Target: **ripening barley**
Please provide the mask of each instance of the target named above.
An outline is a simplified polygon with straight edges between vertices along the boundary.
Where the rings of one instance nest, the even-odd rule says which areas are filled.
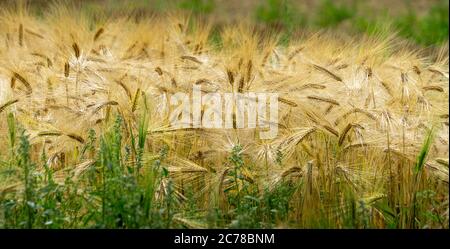
[[[448,51],[444,48],[431,58],[408,48],[392,37],[340,39],[328,33],[313,34],[280,46],[276,36],[255,32],[248,25],[226,26],[221,33],[221,45],[210,43],[211,24],[198,22],[189,23],[189,19],[182,16],[143,18],[138,21],[124,17],[95,22],[74,9],[59,5],[40,19],[23,11],[3,10],[0,17],[0,168],[5,169],[18,160],[11,150],[7,117],[10,113],[29,137],[31,159],[37,162],[36,172],[46,172],[40,161],[43,151],[46,156],[46,164],[54,174],[54,181],[64,186],[66,177],[79,181],[80,195],[89,195],[90,183],[82,177],[95,172],[102,174],[100,168],[105,159],[120,164],[139,179],[153,176],[152,166],[167,169],[153,190],[155,202],[165,202],[165,195],[174,197],[174,208],[166,212],[175,224],[191,227],[206,227],[207,210],[216,206],[225,213],[234,208],[241,210],[246,195],[265,196],[282,196],[277,191],[290,185],[289,212],[282,218],[264,214],[257,219],[261,227],[399,227],[448,227],[448,194],[449,90]],[[261,140],[254,129],[237,129],[175,128],[171,127],[165,99],[177,92],[192,94],[193,85],[201,85],[203,93],[213,92],[226,93],[266,92],[279,94],[278,134],[275,139]],[[24,192],[18,172],[0,183],[0,193]],[[184,217],[183,210],[193,201],[199,211],[195,217]],[[434,192],[433,201],[424,200],[417,204],[416,197],[426,189]],[[418,224],[426,210],[432,210],[438,219]],[[99,157],[108,145],[118,142],[118,152],[112,145],[110,157]],[[355,207],[358,219],[349,226],[347,219]],[[423,146],[428,135],[432,137],[431,145]],[[121,140],[109,134],[116,128]],[[232,226],[229,221],[216,226]],[[89,212],[87,208],[80,208],[79,213]],[[98,139],[91,143],[93,131]],[[419,163],[421,152],[426,160]],[[99,143],[104,136],[106,146]],[[188,197],[188,188],[195,191]],[[81,221],[72,226],[83,226]]]

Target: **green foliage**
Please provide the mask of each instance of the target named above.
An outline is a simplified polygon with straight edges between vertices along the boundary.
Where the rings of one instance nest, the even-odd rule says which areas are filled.
[[[358,16],[354,18],[353,24],[356,31],[365,33],[366,34],[370,36],[373,35],[379,35],[388,32],[385,32],[387,28],[389,28],[387,24],[385,22],[378,20],[372,20],[365,17],[359,16]]]
[[[85,223],[91,223],[100,228],[127,228],[152,227],[164,227],[163,215],[160,208],[166,208],[163,206],[153,205],[155,193],[163,178],[167,177],[165,173],[161,168],[162,162],[167,154],[167,149],[163,149],[160,154],[159,159],[155,161],[152,168],[145,174],[135,174],[127,168],[123,160],[122,155],[123,142],[122,141],[122,118],[118,115],[111,130],[111,131],[101,138],[100,143],[100,149],[96,167],[102,176],[93,184],[90,198],[102,200],[100,205],[91,207],[86,215]],[[170,197],[166,197],[165,202],[171,202]],[[167,216],[164,220],[170,220]]]
[[[0,195],[0,207],[3,219],[0,219],[0,227],[11,228],[55,228],[78,227],[115,228],[141,228],[148,227],[157,228],[170,227],[174,208],[178,205],[173,198],[173,188],[166,168],[163,163],[168,154],[167,146],[163,147],[156,160],[152,162],[148,170],[142,174],[135,174],[129,170],[123,157],[123,120],[118,115],[109,132],[100,138],[96,162],[90,171],[89,169],[80,179],[75,180],[74,174],[67,175],[63,184],[55,182],[52,169],[49,168],[44,150],[41,157],[44,171],[39,171],[30,156],[31,145],[25,131],[21,129],[18,147],[15,153],[17,158],[16,164],[20,170],[20,177],[24,190]],[[94,151],[96,136],[92,129],[84,151]],[[164,191],[161,187],[164,180],[167,194],[159,200],[155,199],[159,191]],[[139,147],[143,151],[145,136],[140,131]],[[83,191],[80,191],[79,184],[83,184]]]
[[[416,40],[419,44],[430,45],[443,42],[448,40],[449,26],[449,8],[448,1],[441,1],[436,4],[423,16],[419,16],[415,11],[411,10],[406,14],[396,19],[394,23],[399,30],[401,35]]]
[[[433,129],[432,129],[427,132],[424,142],[417,158],[416,166],[415,167],[415,174],[418,174],[423,168],[425,164],[425,161],[431,147],[433,139],[434,134],[433,133]]]
[[[336,28],[345,21],[349,20],[349,26],[347,30],[367,33],[370,35],[379,35],[385,33],[392,33],[397,32],[405,38],[413,40],[419,44],[426,45],[440,44],[448,40],[449,25],[448,20],[449,20],[448,1],[440,1],[434,5],[422,16],[411,9],[405,14],[401,14],[394,16],[388,14],[389,10],[382,8],[376,16],[364,15],[357,11],[364,5],[353,2],[346,4],[339,4],[335,1],[327,0],[323,0],[316,9],[312,11],[313,14],[304,14],[309,12],[302,11],[295,6],[290,1],[284,0],[265,0],[256,10],[256,16],[258,21],[283,30],[284,38],[288,39],[294,29],[304,26],[315,28]]]
[[[440,196],[431,190],[423,189],[420,183],[423,179],[419,177],[425,163],[426,156],[431,146],[432,131],[427,134],[423,147],[417,158],[416,170],[412,182],[412,196],[411,205],[405,207],[399,211],[383,197],[362,198],[353,184],[336,174],[333,179],[336,196],[320,190],[320,179],[314,178],[312,172],[314,165],[310,163],[303,177],[294,181],[287,175],[275,183],[259,183],[249,177],[245,172],[254,170],[245,153],[243,147],[239,144],[233,147],[228,158],[228,170],[224,179],[225,185],[223,191],[225,207],[203,199],[196,182],[176,186],[173,177],[169,172],[166,162],[170,154],[169,146],[162,144],[158,153],[144,157],[147,125],[145,116],[141,118],[138,134],[130,140],[125,138],[125,126],[121,116],[116,116],[109,128],[103,135],[97,137],[94,131],[90,130],[84,153],[80,153],[80,158],[91,157],[95,160],[94,164],[81,175],[69,172],[62,181],[55,177],[55,170],[50,167],[44,146],[40,159],[37,163],[30,155],[33,148],[25,131],[18,127],[18,137],[10,137],[18,143],[14,148],[13,168],[17,168],[17,175],[21,187],[16,191],[6,191],[0,193],[0,227],[5,228],[167,228],[190,227],[231,228],[272,228],[284,225],[291,227],[323,227],[368,228],[375,227],[373,213],[381,215],[386,227],[390,228],[403,227],[425,227],[430,224],[446,227],[446,217],[442,215],[447,207],[439,200]],[[401,216],[406,216],[410,221],[406,224],[401,223]],[[177,192],[180,188],[184,196],[182,200],[177,197]],[[14,128],[12,116],[8,121]],[[317,206],[324,202],[327,207]],[[136,165],[140,165],[140,170],[136,170]],[[141,159],[136,159],[141,152]]]
[[[286,43],[297,29],[304,28],[312,29],[323,28],[338,28],[345,22],[345,31],[350,33],[359,32],[371,35],[378,34],[382,31],[398,32],[403,37],[411,40],[421,45],[441,44],[448,41],[449,8],[448,1],[442,0],[432,5],[424,14],[418,13],[411,7],[407,13],[388,14],[390,11],[389,7],[382,6],[371,12],[371,7],[362,1],[343,1],[321,0],[317,6],[310,9],[300,9],[298,1],[288,0],[261,0],[254,10],[248,10],[253,12],[257,22],[277,31],[282,31],[281,43]],[[162,13],[176,9],[186,10],[195,14],[206,15],[214,14],[215,7],[228,5],[228,1],[222,1],[220,4],[214,0],[179,0],[175,1],[155,0],[129,0],[125,1],[113,0],[107,0],[106,4],[101,1],[91,1],[81,4],[81,8],[91,16],[102,11],[107,14],[121,13],[125,9],[134,9],[136,15],[147,13]],[[44,14],[48,5],[47,1],[36,1],[31,4],[33,12],[39,15]],[[219,36],[213,34],[211,41],[215,44],[219,44],[218,40]],[[220,12],[226,18],[235,13]]]
[[[244,176],[243,171],[246,166],[243,156],[243,149],[241,145],[237,145],[233,147],[229,160],[233,166],[231,182],[235,185],[235,192],[227,191],[228,198],[228,202],[232,208],[227,215],[223,217],[228,227],[233,228],[270,228],[275,226],[278,221],[287,221],[289,212],[289,205],[292,195],[296,188],[290,184],[282,182],[271,190],[265,189],[261,194],[259,189],[249,180]]]
[[[306,24],[306,20],[304,16],[296,6],[289,0],[265,0],[257,7],[255,11],[257,20],[279,31],[282,30],[282,35],[280,41],[281,44],[286,44],[294,32]]]
[[[289,2],[285,0],[267,0],[258,7],[256,11],[257,15],[257,18],[261,21],[268,23],[274,23],[281,22],[282,24],[292,22],[293,17],[292,13],[289,8]]]
[[[183,9],[192,11],[194,13],[199,14],[203,13],[204,14],[211,13],[214,9],[215,5],[214,0],[184,0],[179,3],[179,7]]]
[[[9,138],[10,152],[10,157],[12,161],[10,164],[11,165],[15,164],[14,163],[15,157],[15,149],[14,151],[16,140],[16,123],[14,115],[11,113],[9,113],[7,117],[8,131]]]
[[[83,201],[77,197],[78,186],[68,178],[63,185],[56,184],[53,179],[53,173],[46,164],[44,154],[43,157],[45,172],[41,173],[36,170],[36,165],[31,161],[30,154],[30,144],[28,138],[23,129],[20,133],[19,144],[17,151],[17,164],[20,168],[20,174],[24,188],[22,192],[4,196],[0,200],[0,207],[3,212],[3,222],[2,226],[6,228],[64,228],[69,226],[76,218]]]
[[[15,147],[16,131],[15,118],[13,114],[11,113],[9,113],[7,117],[7,121],[8,127],[9,137],[10,147],[13,148]]]
[[[317,12],[318,18],[317,16],[316,24],[320,27],[332,27],[336,26],[342,22],[353,17],[356,11],[354,6],[337,5],[334,1],[328,0],[323,0],[321,3]]]
[[[35,199],[36,178],[35,171],[35,165],[31,162],[30,155],[30,146],[27,135],[25,135],[25,130],[21,130],[20,141],[18,152],[18,165],[22,170],[23,176],[22,174],[25,189],[23,199],[23,204],[26,210],[26,228],[32,228],[33,226],[36,206]]]

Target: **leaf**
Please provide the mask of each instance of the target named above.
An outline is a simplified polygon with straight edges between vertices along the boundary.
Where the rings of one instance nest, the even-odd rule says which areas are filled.
[[[417,160],[415,168],[415,172],[416,174],[420,172],[423,168],[425,164],[426,158],[428,154],[431,147],[434,135],[434,128],[431,128],[428,132],[425,138],[424,142],[417,158]]]

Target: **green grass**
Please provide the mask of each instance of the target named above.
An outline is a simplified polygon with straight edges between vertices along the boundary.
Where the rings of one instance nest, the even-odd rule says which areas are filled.
[[[179,8],[191,11],[196,14],[206,14],[210,13],[214,10],[215,6],[215,4],[214,0],[183,0],[178,4]]]
[[[382,7],[372,12],[365,2],[355,1],[341,2],[343,1],[320,0],[318,5],[309,9],[302,9],[294,0],[261,0],[254,8],[248,10],[252,15],[256,24],[261,24],[270,30],[274,29],[282,32],[282,40],[287,41],[296,31],[304,29],[314,30],[325,29],[336,29],[340,32],[352,34],[356,33],[379,34],[379,30],[388,30],[392,33],[396,32],[402,37],[423,46],[438,45],[448,41],[449,9],[448,1],[442,0],[430,6],[423,15],[418,13],[412,8],[395,15],[390,13],[389,7]],[[160,0],[128,1],[108,0],[106,4],[100,4],[95,1],[83,3],[77,3],[88,12],[94,13],[100,9],[104,10],[108,13],[120,13],[124,8],[133,9],[140,13],[163,14],[175,10],[181,10],[197,15],[221,15],[225,19],[233,14],[219,8],[221,4],[217,0],[187,0],[165,1]],[[37,1],[32,3],[36,13],[43,13],[48,2],[42,1]],[[345,27],[341,27],[345,22]]]
[[[255,11],[256,20],[261,23],[265,23],[272,27],[281,28],[288,34],[290,34],[297,29],[307,28],[311,30],[320,29],[337,29],[343,22],[347,22],[348,26],[344,31],[352,33],[380,34],[381,31],[389,31],[393,33],[397,32],[401,37],[413,41],[418,44],[428,46],[430,45],[441,44],[448,41],[448,34],[449,6],[447,1],[440,1],[433,5],[422,17],[411,8],[404,14],[395,15],[388,14],[389,9],[383,9],[376,12],[376,16],[372,13],[367,14],[367,10],[363,10],[365,3],[353,2],[345,4],[329,0],[322,0],[316,9],[312,10],[304,10],[294,6],[293,1],[285,0],[264,0]]]
[[[394,22],[401,35],[407,38],[412,39],[421,44],[426,45],[430,45],[443,42],[448,40],[449,26],[449,9],[448,1],[440,1],[429,9],[423,17],[417,15],[414,10],[411,10],[406,14],[395,19]]]
[[[146,148],[147,125],[149,116],[141,116],[139,124],[138,134],[131,134],[131,140],[125,138],[126,129],[120,116],[111,121],[106,133],[99,136],[90,130],[88,140],[78,156],[82,158],[94,158],[93,162],[81,173],[66,171],[62,179],[47,164],[48,159],[44,148],[39,159],[30,157],[34,147],[30,144],[28,136],[10,113],[7,120],[9,131],[11,152],[1,155],[9,161],[1,167],[0,176],[6,182],[12,179],[19,184],[14,192],[3,188],[0,197],[0,228],[208,228],[254,228],[299,227],[334,228],[338,224],[345,228],[368,228],[377,227],[373,220],[373,211],[377,210],[382,216],[387,227],[394,228],[403,227],[400,217],[407,214],[411,221],[407,227],[421,227],[430,223],[439,223],[445,228],[444,219],[437,210],[442,207],[435,192],[424,188],[420,175],[432,140],[432,131],[427,135],[422,149],[418,155],[414,177],[412,206],[401,210],[394,210],[384,197],[361,198],[350,183],[339,181],[334,182],[345,200],[337,196],[330,196],[325,192],[316,192],[317,188],[311,175],[312,164],[307,168],[306,176],[296,180],[283,179],[269,188],[246,177],[245,170],[252,170],[253,166],[244,155],[242,146],[236,145],[232,150],[228,158],[228,170],[224,175],[223,182],[228,182],[214,194],[203,195],[198,187],[200,180],[184,184],[182,190],[175,188],[173,176],[169,173],[166,162],[171,152],[168,145],[162,145],[161,149],[144,162],[141,154]],[[333,207],[333,216],[323,207],[314,205],[321,202],[326,202]],[[179,199],[179,191],[183,192],[185,199]]]
[[[240,144],[234,147],[229,158],[230,171],[224,179],[234,184],[222,191],[226,196],[226,209],[220,208],[219,204],[210,206],[206,215],[199,213],[198,196],[193,195],[195,186],[185,188],[191,193],[187,202],[182,202],[175,197],[171,178],[164,163],[170,151],[166,145],[143,167],[129,167],[127,162],[135,160],[136,165],[142,165],[138,156],[133,159],[131,151],[143,151],[145,136],[143,132],[137,135],[137,143],[125,144],[122,135],[124,131],[121,116],[117,117],[106,134],[98,138],[91,132],[86,153],[93,148],[96,160],[84,174],[78,177],[73,173],[65,175],[64,184],[56,183],[53,172],[46,163],[47,159],[44,150],[40,161],[34,162],[30,156],[31,147],[28,137],[23,129],[19,129],[18,137],[12,137],[18,144],[12,159],[14,171],[12,177],[19,178],[23,191],[2,192],[0,199],[0,227],[7,228],[78,228],[82,227],[99,228],[164,228],[201,226],[210,227],[259,228],[269,228],[281,221],[287,222],[291,210],[289,205],[296,186],[286,182],[276,186],[272,191],[266,190],[262,195],[258,194],[258,187],[244,176],[243,169],[252,166],[245,163]],[[189,215],[180,222],[174,222],[174,216],[181,217]],[[158,193],[164,181],[166,194]],[[145,128],[145,122],[141,122],[141,127]],[[11,129],[16,129],[16,125],[11,125]],[[2,171],[3,178],[6,171]],[[39,166],[46,170],[41,171]],[[16,130],[9,133],[15,134]]]
[[[242,147],[236,146],[228,159],[232,169],[226,178],[237,183],[233,189],[225,189],[228,210],[221,209],[218,205],[211,205],[205,213],[199,205],[199,196],[194,194],[197,190],[194,185],[186,185],[187,200],[181,201],[176,195],[172,180],[165,161],[170,152],[168,146],[164,145],[160,151],[152,157],[151,161],[143,163],[141,155],[145,148],[146,129],[147,117],[142,117],[138,133],[127,145],[123,140],[124,129],[122,119],[119,115],[110,125],[109,132],[99,137],[92,130],[80,156],[82,158],[89,154],[94,156],[95,160],[80,176],[73,172],[65,174],[64,178],[57,180],[53,170],[47,164],[48,159],[43,149],[40,160],[36,161],[31,158],[32,147],[25,130],[16,127],[14,118],[10,115],[8,121],[10,125],[11,147],[14,152],[9,158],[13,165],[0,171],[2,179],[15,179],[20,183],[18,189],[23,187],[23,191],[2,191],[0,197],[0,228],[163,228],[206,227],[265,228],[272,227],[281,220],[287,221],[289,212],[289,201],[295,187],[283,184],[270,191],[265,191],[263,195],[258,195],[258,188],[246,180],[241,171],[247,166],[242,155]],[[165,195],[161,192],[164,185]]]
[[[354,5],[350,6],[341,5],[337,4],[333,1],[329,0],[322,0],[322,1],[317,11],[317,18],[316,16],[315,24],[323,28],[329,28],[334,27],[338,25],[344,21],[352,18],[355,14],[356,10]]]
[[[255,10],[255,15],[257,22],[262,23],[270,27],[279,31],[282,30],[281,43],[287,43],[291,36],[294,31],[300,27],[303,27],[305,24],[305,15],[289,0],[264,0]]]
[[[292,29],[296,25],[302,25],[304,21],[303,19],[303,14],[298,11],[291,1],[287,0],[266,0],[261,3],[255,10],[257,20],[264,23],[272,25],[280,25],[287,29]]]

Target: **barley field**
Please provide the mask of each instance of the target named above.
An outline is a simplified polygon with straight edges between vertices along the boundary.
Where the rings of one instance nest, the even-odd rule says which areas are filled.
[[[39,12],[29,6],[7,2],[0,11],[0,228],[337,228],[449,228],[449,167],[449,85],[448,42],[439,38],[405,39],[404,33],[381,29],[368,33],[341,33],[346,26],[330,26],[299,32],[289,31],[298,24],[290,20],[276,24],[254,23],[250,20],[220,22],[208,15],[176,9],[162,13],[92,8],[88,11],[71,4],[51,4]],[[202,93],[278,93],[278,135],[272,139],[259,139],[260,128],[242,128],[220,129],[172,127],[164,100],[169,95],[181,92],[191,94],[194,86],[201,86]],[[271,12],[260,10],[260,19],[266,20]]]

